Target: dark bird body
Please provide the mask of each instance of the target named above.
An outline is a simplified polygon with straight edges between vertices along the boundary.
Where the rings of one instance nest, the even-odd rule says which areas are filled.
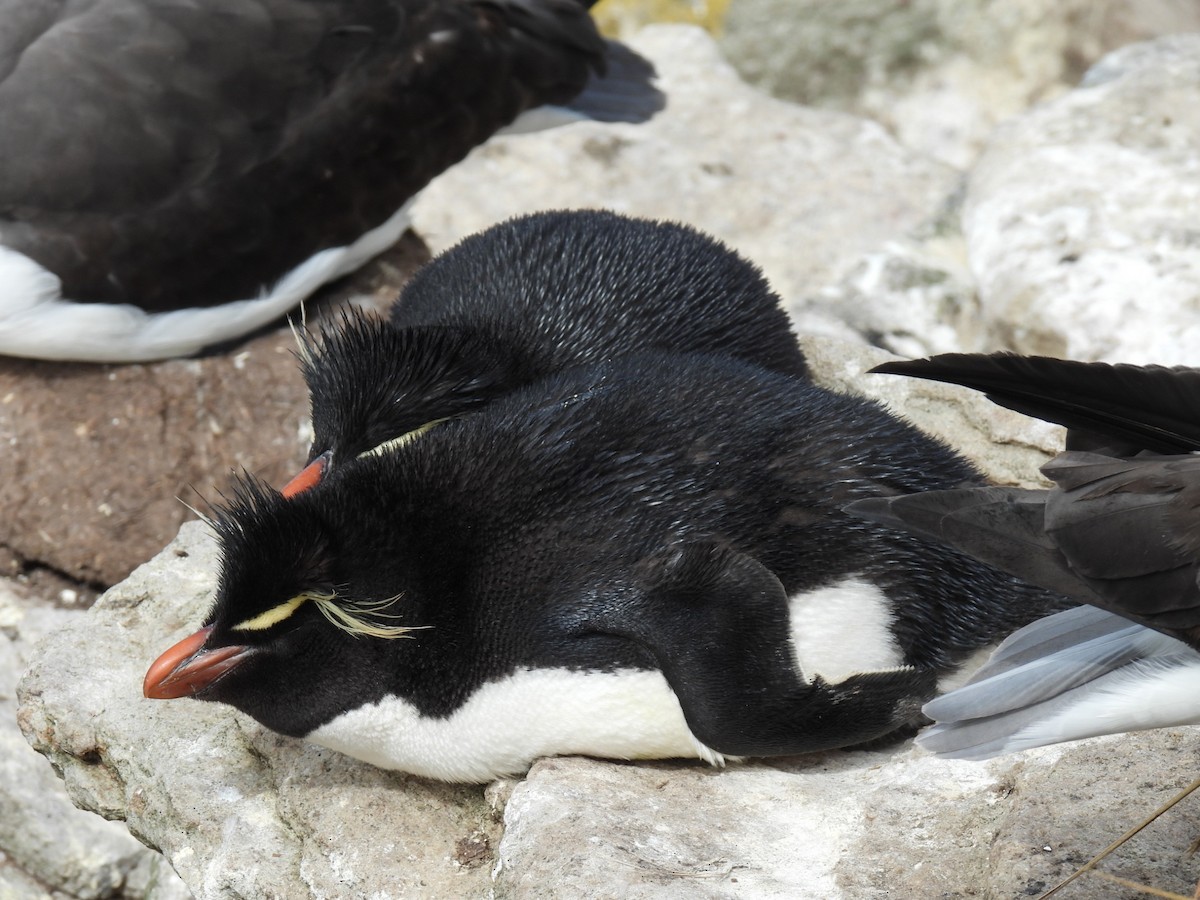
[[[929,748],[947,755],[979,757],[1083,736],[1200,722],[1200,456],[1200,370],[1087,363],[1006,355],[951,355],[883,365],[874,371],[930,378],[984,390],[994,402],[1068,427],[1067,449],[1042,469],[1056,485],[1050,491],[992,487],[933,492],[857,503],[850,511],[947,544],[1016,575],[1107,611],[1078,610],[1032,624],[1006,643],[966,687],[928,705],[926,712],[942,723],[921,739]]]
[[[840,510],[851,499],[958,484],[975,476],[968,464],[877,406],[718,355],[635,354],[549,376],[385,453],[357,459],[291,499],[251,483],[217,520],[224,556],[219,592],[205,628],[163,655],[146,676],[148,697],[194,696],[233,704],[268,726],[385,766],[450,780],[475,781],[523,770],[536,756],[571,753],[627,758],[781,755],[852,745],[903,729],[965,655],[1063,602],[956,553],[846,516]]]
[[[724,353],[791,376],[807,377],[807,366],[778,299],[757,268],[712,238],[681,224],[635,219],[601,211],[545,212],[508,221],[465,239],[420,270],[403,290],[387,323],[360,317],[307,346],[303,365],[311,396],[314,437],[308,471],[284,490],[290,494],[316,481],[327,466],[341,464],[433,423],[477,409],[496,398],[570,366],[598,362],[641,350]]]
[[[0,0],[0,353],[68,359],[135,360],[185,354],[239,336],[280,316],[321,284],[346,273],[391,244],[406,228],[405,203],[430,180],[526,109],[571,101],[618,54],[617,94],[624,77],[644,90],[598,112],[599,117],[647,117],[659,100],[648,87],[649,65],[601,40],[581,0],[323,0]]]

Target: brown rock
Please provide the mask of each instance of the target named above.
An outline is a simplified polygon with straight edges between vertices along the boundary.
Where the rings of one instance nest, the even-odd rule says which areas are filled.
[[[293,352],[295,341],[287,325],[282,323],[246,342],[202,358],[133,365],[91,365],[0,358],[0,434],[5,476],[0,483],[0,560],[16,556],[22,566],[44,566],[101,587],[115,583],[168,542],[191,515],[184,503],[201,508],[229,483],[231,471],[245,469],[279,485],[304,462],[309,438],[307,394]],[[323,292],[310,306],[310,320],[318,320],[351,302],[385,309],[412,271],[429,257],[422,243],[411,235],[359,273]]]

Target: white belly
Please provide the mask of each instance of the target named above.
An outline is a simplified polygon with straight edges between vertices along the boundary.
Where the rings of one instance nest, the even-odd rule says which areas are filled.
[[[723,765],[723,758],[696,740],[685,722],[678,700],[660,672],[627,669],[613,673],[583,672],[561,669],[526,669],[483,687],[449,718],[426,718],[405,700],[392,696],[342,715],[308,735],[306,739],[378,766],[454,782],[484,782],[498,777],[523,773],[537,757],[578,754],[620,759],[692,757]]]
[[[522,772],[539,756],[582,754],[615,759],[698,758],[722,766],[726,758],[694,738],[674,692],[659,671],[629,670],[607,673],[551,669],[525,669],[482,687],[454,714],[445,718],[426,718],[409,702],[393,695],[342,715],[306,736],[310,741],[382,767],[449,781],[476,783]],[[892,618],[887,600],[876,587],[852,577],[832,586],[792,598],[789,607],[794,658],[805,682],[818,675],[831,684],[858,672],[894,669],[902,664],[902,654],[891,631]]]
[[[284,275],[262,295],[208,308],[190,308],[152,314],[130,304],[78,303],[62,296],[59,278],[22,254],[0,245],[0,355],[96,362],[137,362],[191,355],[211,345],[240,337],[283,316],[324,284],[350,272],[395,243],[408,227],[410,202],[385,222],[349,245],[322,250]]]

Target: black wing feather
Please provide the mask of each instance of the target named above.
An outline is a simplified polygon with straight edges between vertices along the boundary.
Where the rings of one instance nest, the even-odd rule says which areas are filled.
[[[995,354],[943,354],[926,359],[887,362],[870,370],[875,373],[904,375],[960,385],[984,392],[993,402],[1022,413],[1066,426],[1074,432],[1068,439],[1069,449],[1106,449],[1126,456],[1141,449],[1165,453],[1200,451],[1200,369],[1074,361],[1001,353]],[[1114,446],[1114,438],[1129,446]]]

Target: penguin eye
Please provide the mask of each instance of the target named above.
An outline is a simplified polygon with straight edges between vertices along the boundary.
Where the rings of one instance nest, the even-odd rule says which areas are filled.
[[[406,433],[382,443],[371,449],[359,454],[359,458],[382,455],[404,446],[420,437],[437,425],[451,417],[442,417],[428,422]]]
[[[257,615],[232,626],[232,631],[251,631],[266,630],[290,617],[306,600],[312,599],[310,594],[305,593],[294,597]]]

